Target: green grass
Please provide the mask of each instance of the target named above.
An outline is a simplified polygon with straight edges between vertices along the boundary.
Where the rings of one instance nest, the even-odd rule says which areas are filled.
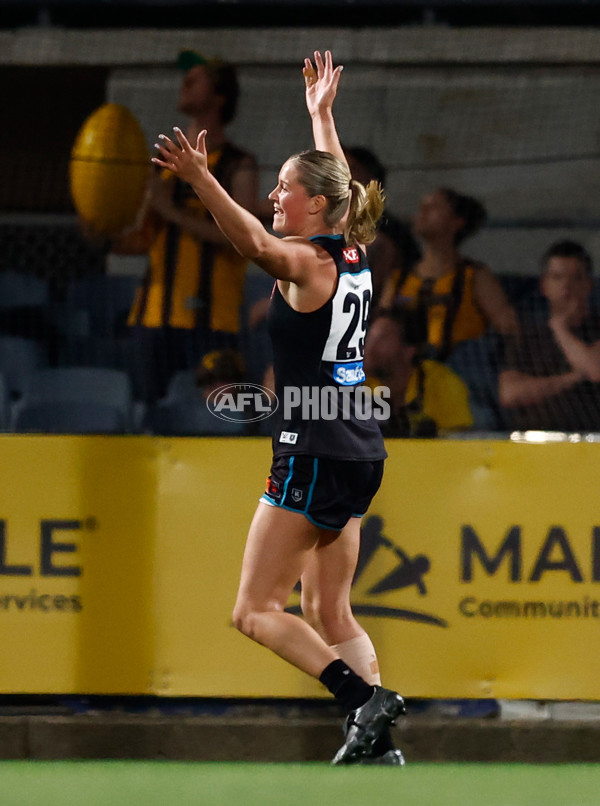
[[[336,768],[317,763],[295,764],[203,763],[112,761],[1,761],[0,766],[0,806],[189,806],[367,806],[531,806],[598,806],[600,802],[600,764],[538,765],[512,764],[446,764],[414,763],[402,769],[348,767]]]

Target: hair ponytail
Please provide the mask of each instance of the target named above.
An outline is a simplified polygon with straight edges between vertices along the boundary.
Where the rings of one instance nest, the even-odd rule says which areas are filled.
[[[345,241],[349,244],[371,244],[376,236],[377,224],[383,214],[385,198],[384,192],[380,184],[372,179],[366,187],[356,180],[351,180],[350,186],[351,190],[351,196],[348,215],[344,232]]]
[[[324,216],[325,223],[332,227],[337,226],[348,212],[344,232],[346,242],[350,245],[371,243],[375,239],[377,223],[383,214],[384,202],[384,194],[380,184],[375,181],[370,181],[366,188],[359,182],[351,178],[348,166],[330,153],[317,150],[301,152],[289,158],[297,167],[299,180],[306,190],[309,196],[324,195],[327,201],[327,209]]]

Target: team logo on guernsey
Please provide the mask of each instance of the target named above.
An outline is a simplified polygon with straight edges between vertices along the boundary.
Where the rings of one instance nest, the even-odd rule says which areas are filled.
[[[366,379],[362,361],[349,363],[339,364],[334,364],[333,377],[336,383],[345,386],[355,385],[359,383],[363,383]]]
[[[270,496],[274,498],[279,498],[281,494],[281,486],[280,482],[274,481],[270,475],[266,481],[266,493]]]
[[[345,261],[352,264],[359,262],[359,253],[357,248],[353,247],[347,247],[341,250]]]
[[[298,436],[298,432],[292,432],[282,431],[279,438],[279,443],[293,444],[297,443]]]
[[[292,488],[291,493],[292,500],[296,503],[300,502],[302,500],[303,496],[303,491],[300,489],[296,488]]]

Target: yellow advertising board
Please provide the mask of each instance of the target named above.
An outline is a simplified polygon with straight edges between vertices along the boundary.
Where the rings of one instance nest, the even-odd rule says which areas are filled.
[[[246,532],[269,469],[270,445],[267,439],[157,439],[150,437],[39,437],[7,435],[0,438],[0,622],[0,688],[1,692],[152,694],[168,696],[322,696],[320,685],[234,631],[231,620]],[[587,443],[531,445],[499,441],[390,441],[384,483],[363,525],[362,548],[352,593],[354,610],[378,649],[385,683],[412,697],[512,697],[600,699],[600,662],[594,649],[600,617],[600,512],[595,493],[600,481],[600,445]],[[293,594],[288,606],[297,612],[300,598]]]
[[[378,595],[366,583],[364,601],[372,602],[375,594],[380,604],[409,611],[404,617],[371,619],[373,639],[380,648],[392,683],[413,696],[594,699],[600,697],[600,660],[593,650],[600,622],[599,505],[594,491],[600,478],[598,445],[581,443],[536,445],[481,441],[411,443],[390,445],[387,478],[373,510],[381,519],[381,535],[392,544],[384,549],[398,557],[397,576],[382,584],[382,569],[375,573]]]
[[[124,438],[120,444],[102,437],[35,437],[10,435],[0,438],[0,658],[0,690],[4,692],[66,692],[145,691],[148,687],[154,656],[152,610],[156,463],[152,445],[142,440]]]

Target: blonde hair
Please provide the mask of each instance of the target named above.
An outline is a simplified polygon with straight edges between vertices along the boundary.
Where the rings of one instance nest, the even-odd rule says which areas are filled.
[[[348,211],[344,232],[346,243],[350,245],[371,243],[376,238],[376,228],[384,208],[384,193],[379,183],[372,181],[365,187],[359,182],[352,179],[348,166],[329,152],[315,150],[302,152],[291,157],[289,161],[293,162],[298,170],[298,180],[309,196],[323,195],[327,202],[324,219],[328,226],[335,227]]]

